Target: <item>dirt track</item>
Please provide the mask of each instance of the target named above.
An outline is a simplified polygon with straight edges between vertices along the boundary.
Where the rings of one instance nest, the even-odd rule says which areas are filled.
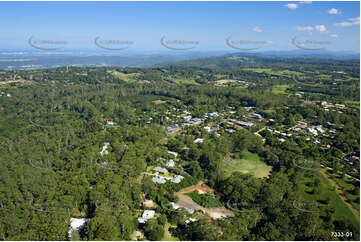
[[[211,218],[216,219],[223,217],[234,217],[234,215],[232,211],[225,208],[226,207],[206,208],[201,206],[194,202],[189,196],[188,196],[184,194],[190,193],[197,189],[198,188],[202,188],[202,183],[203,185],[204,181],[200,181],[197,185],[191,186],[183,189],[178,192],[177,192],[173,194],[179,197],[179,201],[176,203],[180,206],[189,209],[200,210],[208,214]]]

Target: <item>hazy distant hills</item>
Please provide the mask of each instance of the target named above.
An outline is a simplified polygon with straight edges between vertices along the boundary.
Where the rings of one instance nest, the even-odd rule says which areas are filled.
[[[36,51],[8,50],[0,50],[0,69],[34,69],[49,68],[63,66],[109,66],[132,67],[148,67],[161,64],[161,65],[175,63],[188,66],[201,66],[205,67],[220,66],[236,66],[243,62],[249,64],[255,61],[259,62],[276,61],[272,58],[280,59],[285,58],[309,59],[331,59],[342,60],[355,59],[359,60],[360,55],[356,53],[346,52],[322,51],[304,51],[300,50],[286,51],[276,51],[233,53],[225,51],[163,51],[141,52],[91,52],[87,51],[47,52]]]

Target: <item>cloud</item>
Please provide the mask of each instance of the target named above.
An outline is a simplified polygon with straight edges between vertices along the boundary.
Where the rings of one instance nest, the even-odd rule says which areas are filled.
[[[288,3],[290,4],[283,5],[286,7],[293,10],[298,8],[298,4],[292,3]]]
[[[311,26],[298,26],[297,25],[296,30],[301,31],[312,31],[313,29],[313,27]]]
[[[310,26],[297,26],[296,29],[298,31],[308,31],[310,32],[314,30],[318,31],[322,33],[327,31],[327,29],[325,25],[315,25],[314,27]]]
[[[325,26],[323,25],[317,25],[316,24],[315,29],[320,32],[325,32],[327,30]]]
[[[359,25],[360,23],[360,17],[355,17],[357,18],[349,18],[350,21],[355,25]]]
[[[312,4],[312,1],[301,1],[298,3],[303,4]]]
[[[347,27],[356,25],[360,25],[360,17],[355,17],[357,18],[351,18],[347,19],[350,21],[338,22],[340,23],[335,23],[334,26],[341,27]]]
[[[341,13],[338,9],[332,8],[328,10],[328,13],[331,14],[340,14]]]
[[[338,38],[338,35],[336,34],[331,34],[330,36],[333,38]]]
[[[257,26],[256,26],[252,28],[252,31],[260,33],[264,31],[263,30]]]

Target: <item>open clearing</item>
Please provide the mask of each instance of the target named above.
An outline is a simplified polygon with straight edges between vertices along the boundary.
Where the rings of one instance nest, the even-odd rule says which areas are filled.
[[[302,73],[300,72],[288,70],[285,70],[275,71],[270,68],[243,68],[242,70],[246,71],[250,71],[258,73],[263,73],[267,74],[281,76],[279,75],[290,77],[293,75],[302,75]]]
[[[290,86],[290,85],[285,84],[283,85],[276,85],[272,87],[272,93],[277,94],[286,94],[286,90],[291,87]]]
[[[156,100],[152,101],[152,102],[157,105],[166,103],[166,101],[159,100]]]
[[[233,217],[234,215],[232,211],[224,207],[206,208],[199,205],[195,202],[188,196],[186,194],[194,191],[197,189],[202,189],[202,185],[205,181],[201,181],[196,185],[194,185],[183,189],[178,192],[177,192],[173,194],[179,197],[179,201],[176,203],[180,206],[189,209],[200,210],[208,214],[211,218],[216,219],[218,219],[222,217]]]
[[[309,177],[305,177],[300,183],[300,190],[299,194],[303,201],[322,203],[321,201],[329,200],[327,205],[322,206],[332,207],[335,209],[335,213],[333,215],[335,220],[350,221],[355,227],[359,229],[360,221],[359,217],[358,212],[353,209],[351,205],[346,203],[340,195],[336,185],[330,180],[325,172],[321,170],[321,172],[315,172],[313,176]],[[317,190],[313,191],[315,187],[314,183],[315,179],[319,179],[320,183],[317,188]]]
[[[198,85],[200,84],[194,81],[196,80],[190,79],[186,79],[182,78],[184,79],[180,78],[176,78],[172,80],[176,83],[183,84],[187,84]]]
[[[141,75],[139,74],[141,73],[131,73],[127,74],[122,72],[113,71],[112,74],[114,76],[120,79],[121,79],[126,82],[134,81],[138,80],[136,78]]]
[[[225,162],[224,167],[224,171],[228,177],[230,175],[234,172],[237,171],[245,173],[249,173],[259,178],[262,178],[267,177],[272,169],[272,167],[267,165],[262,161],[261,161],[260,157],[256,154],[247,151],[242,153],[242,158],[238,159],[231,159],[227,162]]]

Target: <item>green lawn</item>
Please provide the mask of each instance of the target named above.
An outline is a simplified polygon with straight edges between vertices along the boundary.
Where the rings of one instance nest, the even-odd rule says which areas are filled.
[[[288,87],[289,89],[290,85],[284,84],[282,85],[276,85],[272,87],[272,93],[277,94],[286,94],[286,91]]]
[[[185,79],[177,78],[172,80],[175,82],[181,84],[189,84],[198,85],[200,84],[196,82],[192,79]]]
[[[336,220],[349,220],[355,227],[359,228],[360,223],[360,219],[355,215],[347,205],[339,196],[333,184],[324,176],[318,172],[314,172],[313,176],[305,178],[304,180],[300,181],[298,189],[299,195],[305,200],[303,201],[315,202],[323,200],[324,201],[329,199],[329,204],[326,206],[330,206],[335,209],[334,218]],[[313,182],[317,177],[320,181],[320,184],[316,191],[313,194],[312,191],[314,186]]]
[[[238,171],[245,173],[249,173],[259,178],[267,177],[272,168],[272,167],[267,165],[262,161],[261,161],[260,157],[256,154],[247,151],[242,153],[242,155],[240,159],[230,159],[224,166],[224,171],[226,175],[227,176],[231,175],[233,172]]]
[[[113,71],[112,70],[112,75],[120,79],[121,79],[126,82],[135,81],[136,81],[136,77],[140,76],[140,73],[132,73],[126,74],[121,72]]]
[[[270,68],[245,68],[241,70],[256,72],[257,73],[264,73],[274,75],[281,75],[291,77],[293,75],[302,75],[302,73],[300,72],[288,70],[274,71]]]

